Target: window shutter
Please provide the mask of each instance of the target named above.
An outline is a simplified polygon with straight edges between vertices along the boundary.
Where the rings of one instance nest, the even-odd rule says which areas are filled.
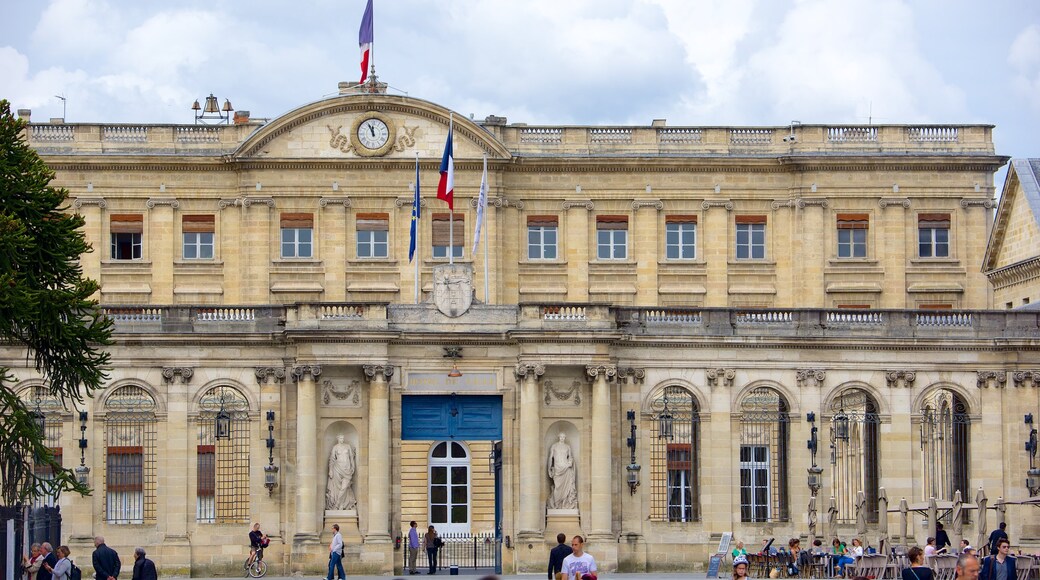
[[[437,246],[458,246],[463,245],[464,238],[465,224],[463,214],[457,213],[454,214],[454,243],[450,243],[451,239],[450,235],[451,225],[448,213],[437,213],[432,215],[432,245]]]
[[[305,228],[313,228],[313,214],[309,213],[282,213],[280,217],[281,224],[281,228],[296,228],[300,229]]]
[[[736,215],[735,218],[735,224],[767,224],[767,215]]]
[[[111,233],[143,233],[143,214],[112,214],[110,220],[110,229]]]
[[[664,218],[666,223],[675,223],[698,224],[698,215],[668,215]]]
[[[184,215],[182,218],[182,232],[187,233],[213,233],[215,230],[215,217],[212,215]]]
[[[358,213],[356,216],[356,226],[358,231],[388,231],[389,214],[385,213]]]
[[[919,226],[929,228],[950,228],[950,214],[946,213],[920,213],[918,217]]]
[[[869,214],[863,213],[839,213],[837,216],[837,229],[868,229],[869,223]]]
[[[107,457],[106,482],[106,490],[112,492],[124,491],[139,492],[143,490],[143,448],[139,446],[111,446],[106,449]]]
[[[197,496],[210,497],[215,495],[215,445],[199,445],[197,448],[198,466],[197,483]]]
[[[597,223],[597,229],[604,230],[628,230],[628,215],[600,215],[596,217]]]
[[[527,225],[530,227],[554,227],[558,226],[558,216],[554,215],[529,215],[527,218]]]

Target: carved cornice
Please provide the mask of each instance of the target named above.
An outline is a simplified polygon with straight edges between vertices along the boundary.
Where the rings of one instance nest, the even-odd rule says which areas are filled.
[[[277,383],[283,383],[285,378],[285,372],[283,368],[279,367],[255,367],[255,374],[258,384],[263,384],[269,377],[273,377]]]
[[[265,205],[269,208],[275,208],[275,202],[273,198],[269,197],[246,197],[242,199],[242,205],[244,208],[248,208],[252,205]]]
[[[965,209],[972,207],[982,207],[989,209],[996,207],[996,203],[990,199],[964,198],[960,202],[961,207]]]
[[[1027,382],[1034,387],[1040,386],[1040,370],[1035,370],[1033,371],[1016,371],[1012,373],[1013,383],[1015,387],[1023,387]]]
[[[645,379],[645,368],[625,367],[627,368],[618,369],[618,378],[623,382],[627,384],[630,379],[635,384],[643,384]]]
[[[881,198],[878,203],[880,208],[885,208],[891,205],[901,205],[902,207],[907,209],[911,207],[911,203],[910,199],[906,198]]]
[[[518,363],[515,368],[515,374],[518,379],[523,379],[528,377],[532,377],[536,380],[545,373],[545,367],[543,364],[523,363]]]
[[[395,367],[388,365],[366,364],[368,365],[363,365],[363,372],[366,380],[371,381],[375,380],[377,374],[381,375],[388,381],[391,379],[394,373]]]
[[[1007,373],[1004,371],[980,370],[977,373],[977,388],[983,388],[992,386],[998,388],[1002,388],[1006,386],[1007,378]]]
[[[330,204],[337,205],[341,205],[345,208],[349,208],[353,207],[349,197],[322,197],[319,201],[319,207],[324,208]]]
[[[162,375],[165,383],[172,383],[176,377],[180,377],[182,383],[189,383],[192,377],[193,377],[194,371],[192,367],[162,367]]]
[[[796,203],[798,208],[803,209],[807,207],[816,206],[826,209],[830,206],[826,198],[821,198],[797,198]]]
[[[566,210],[577,207],[583,207],[589,211],[593,211],[595,207],[593,202],[590,200],[566,200],[562,202],[561,206],[563,210]]]
[[[708,384],[712,386],[718,386],[720,378],[724,386],[730,387],[734,384],[735,374],[735,369],[718,368],[716,369],[706,369],[706,379]]]
[[[102,209],[107,208],[107,201],[102,197],[89,197],[85,198],[81,197],[76,199],[73,205],[76,208],[93,205],[97,206]]]
[[[707,210],[714,207],[718,207],[726,209],[728,211],[732,211],[735,206],[731,200],[704,200],[701,205],[702,209]]]
[[[319,365],[301,365],[292,367],[291,375],[294,382],[298,382],[303,379],[304,375],[309,374],[315,381],[322,373],[322,367]]]
[[[617,367],[614,365],[586,365],[586,373],[589,378],[595,380],[602,374],[607,381],[611,381],[617,376]]]
[[[573,381],[570,388],[566,390],[556,388],[552,380],[546,380],[544,383],[545,388],[544,393],[544,405],[549,407],[554,399],[560,401],[573,401],[573,405],[577,406],[581,404],[581,389],[582,383],[578,380]]]
[[[663,201],[659,200],[634,200],[631,205],[632,209],[636,210],[647,207],[647,208],[651,207],[659,211],[664,210],[664,205]]]
[[[912,387],[916,377],[916,371],[909,371],[899,370],[897,371],[887,371],[885,373],[887,384],[890,388],[898,387],[901,380],[904,386],[908,388]]]
[[[818,387],[823,385],[823,383],[826,378],[826,370],[807,368],[805,369],[797,369],[796,374],[796,379],[799,386],[814,386]]]
[[[405,197],[404,196],[395,198],[395,206],[398,208],[404,207],[406,204],[410,207],[414,202],[414,197],[410,196]],[[425,198],[420,198],[420,207],[427,207],[427,202]]]
[[[146,202],[146,208],[151,209],[157,206],[168,206],[174,209],[178,209],[180,206],[179,201],[175,198],[149,198]]]

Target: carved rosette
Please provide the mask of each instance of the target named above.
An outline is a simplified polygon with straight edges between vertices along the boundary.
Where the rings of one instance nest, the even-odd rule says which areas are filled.
[[[618,379],[627,384],[631,380],[633,384],[643,384],[645,379],[645,368],[626,367],[618,370]]]
[[[339,387],[330,380],[324,380],[322,383],[322,401],[325,406],[340,406],[356,408],[361,407],[361,392],[360,381],[354,380],[344,387]]]
[[[1005,387],[1007,382],[1007,373],[1004,371],[980,370],[977,373],[977,388],[983,388],[990,387],[1001,388]]]
[[[718,386],[721,379],[723,386],[731,387],[734,383],[735,375],[735,369],[716,368],[718,369],[706,369],[706,375],[707,383],[712,386]]]
[[[1015,387],[1022,387],[1026,385],[1026,383],[1034,387],[1040,386],[1040,370],[1036,370],[1034,371],[1016,371],[1012,373],[1013,383]]]
[[[901,382],[903,387],[911,388],[916,378],[916,372],[899,370],[900,371],[886,371],[885,375],[887,384],[890,388],[897,388]]]
[[[613,365],[586,365],[586,374],[590,380],[596,380],[601,374],[609,382],[614,380],[617,375],[617,367]]]
[[[192,377],[193,377],[194,371],[192,367],[163,367],[162,374],[165,383],[173,383],[176,377],[180,377],[182,383],[189,383]]]
[[[544,395],[544,402],[545,406],[552,406],[553,401],[559,401],[563,403],[570,403],[576,406],[581,404],[581,390],[582,382],[576,379],[572,383],[569,389],[556,388],[552,380],[548,380],[544,381],[545,392]]]
[[[811,386],[817,387],[822,386],[826,376],[826,371],[819,369],[814,369],[808,368],[806,369],[798,369],[796,372],[796,378],[797,382],[800,387]]]
[[[371,381],[375,380],[377,374],[382,375],[387,382],[390,381],[394,373],[394,367],[390,365],[379,365],[370,364],[366,365],[363,365],[363,372],[366,380]]]
[[[293,367],[291,373],[293,382],[298,382],[303,379],[305,374],[309,374],[313,380],[317,380],[322,372],[322,367],[319,365],[302,365]]]
[[[283,368],[279,367],[255,367],[255,374],[258,384],[262,384],[272,377],[273,377],[276,383],[283,383],[285,378],[285,372]]]
[[[529,377],[536,380],[545,373],[545,367],[543,364],[529,363],[518,363],[515,368],[515,374],[518,380],[522,380]]]

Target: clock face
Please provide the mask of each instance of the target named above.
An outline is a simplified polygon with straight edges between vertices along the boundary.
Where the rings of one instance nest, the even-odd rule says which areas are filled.
[[[389,128],[385,122],[377,118],[369,118],[361,122],[357,129],[357,138],[361,145],[369,149],[378,149],[384,146],[388,142],[389,136]]]

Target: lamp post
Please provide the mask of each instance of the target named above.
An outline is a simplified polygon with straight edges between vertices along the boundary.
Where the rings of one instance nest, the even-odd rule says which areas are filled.
[[[806,416],[807,422],[811,424],[810,434],[810,438],[807,442],[807,446],[811,453],[811,466],[808,470],[808,486],[814,498],[822,486],[822,468],[818,466],[816,457],[818,446],[818,429],[815,424],[816,417],[814,412],[809,412]]]
[[[640,485],[639,474],[641,466],[636,463],[637,427],[635,423],[635,411],[630,409],[627,413],[627,418],[630,424],[630,435],[627,440],[627,445],[630,450],[630,463],[626,466],[627,476],[627,482],[630,488],[630,494],[634,495],[636,488]]]
[[[273,451],[275,446],[274,429],[275,412],[272,409],[266,412],[266,419],[268,423],[268,429],[269,433],[266,442],[267,447],[269,451],[269,464],[264,467],[265,479],[264,486],[269,490],[269,497],[273,495],[273,491],[278,485],[278,476],[279,468],[273,464]]]
[[[674,440],[674,418],[671,412],[667,391],[662,398],[663,408],[658,416],[658,438],[662,438],[670,440]]]
[[[1040,469],[1037,468],[1035,463],[1038,447],[1037,429],[1033,425],[1033,414],[1025,414],[1025,423],[1029,428],[1029,435],[1025,445],[1025,449],[1029,456],[1029,468],[1027,472],[1026,483],[1030,498],[1040,494]]]
[[[81,436],[78,443],[81,455],[81,464],[74,469],[76,476],[77,482],[84,486],[89,486],[89,478],[90,468],[85,465],[85,453],[88,443],[86,435],[88,414],[86,411],[80,411],[79,414]]]

